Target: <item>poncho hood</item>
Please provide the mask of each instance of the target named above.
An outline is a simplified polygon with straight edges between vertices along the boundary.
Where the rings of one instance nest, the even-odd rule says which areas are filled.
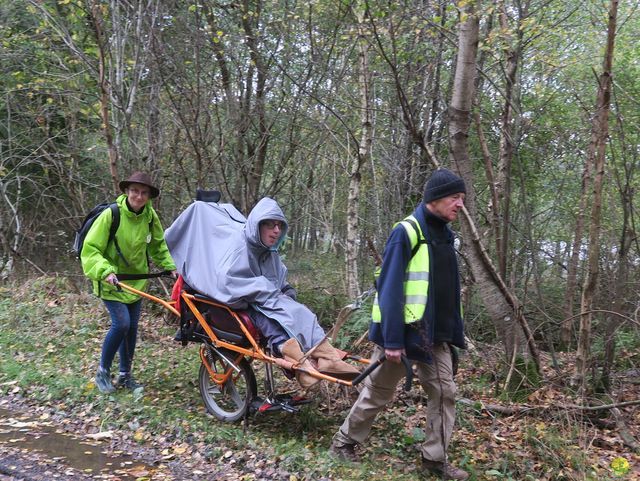
[[[244,233],[247,243],[251,249],[259,253],[264,250],[277,251],[285,240],[288,229],[288,224],[283,212],[277,202],[269,197],[265,197],[260,200],[252,210],[247,218],[244,229]],[[271,248],[264,245],[260,237],[260,222],[267,220],[277,220],[283,222],[284,225],[277,243]]]

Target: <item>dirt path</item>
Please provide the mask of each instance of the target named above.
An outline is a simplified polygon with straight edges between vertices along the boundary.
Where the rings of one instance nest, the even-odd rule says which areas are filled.
[[[95,435],[78,419],[72,419],[67,413],[43,411],[39,409],[37,415],[32,414],[35,410],[20,398],[0,398],[0,481],[104,480],[121,481],[150,480],[185,481],[196,480],[240,480],[246,474],[239,471],[229,464],[208,461],[200,456],[180,456],[175,453],[126,442],[117,431]]]

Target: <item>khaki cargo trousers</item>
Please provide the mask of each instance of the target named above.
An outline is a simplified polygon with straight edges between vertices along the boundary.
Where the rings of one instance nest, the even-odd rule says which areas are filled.
[[[445,461],[446,453],[451,437],[455,419],[455,402],[456,386],[453,379],[452,360],[448,343],[439,343],[434,346],[432,364],[414,362],[419,381],[428,397],[427,410],[427,425],[426,440],[420,447],[423,457],[432,461]],[[398,382],[405,376],[405,368],[403,364],[386,361],[364,380],[364,387],[332,442],[339,446],[347,444],[363,443],[370,433],[376,415],[393,399]],[[377,345],[371,358],[374,362],[384,354],[384,350]]]

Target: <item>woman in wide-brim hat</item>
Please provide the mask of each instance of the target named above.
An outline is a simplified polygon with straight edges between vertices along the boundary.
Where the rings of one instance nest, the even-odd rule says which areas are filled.
[[[165,242],[163,228],[150,200],[161,194],[149,175],[143,172],[136,172],[118,184],[123,192],[116,200],[119,214],[119,224],[113,241],[108,240],[113,218],[112,209],[105,209],[93,223],[85,238],[81,254],[81,260],[84,273],[92,280],[94,293],[102,299],[111,317],[111,325],[103,343],[100,363],[95,378],[96,385],[101,392],[109,393],[115,390],[111,380],[110,369],[116,353],[119,353],[119,375],[115,386],[131,389],[142,387],[134,379],[131,372],[137,337],[138,323],[140,316],[141,298],[131,292],[117,289],[117,274],[147,274],[149,269],[148,258],[161,269],[175,272],[176,268]],[[144,290],[147,280],[130,280],[130,285],[139,290]]]

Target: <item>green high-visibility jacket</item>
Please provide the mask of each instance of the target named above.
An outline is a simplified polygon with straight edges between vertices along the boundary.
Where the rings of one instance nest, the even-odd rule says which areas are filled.
[[[123,257],[118,255],[114,242],[109,242],[109,231],[112,220],[112,209],[105,209],[93,223],[85,238],[81,255],[81,263],[85,275],[92,280],[94,293],[102,299],[119,301],[128,304],[138,300],[139,296],[123,290],[119,291],[111,284],[103,281],[110,273],[145,274],[149,272],[148,257],[162,270],[176,270],[175,266],[164,239],[164,233],[159,219],[149,200],[140,214],[130,211],[126,203],[126,195],[122,194],[116,200],[120,213],[120,223],[115,235]],[[147,279],[126,281],[127,284],[139,290],[145,290]]]

